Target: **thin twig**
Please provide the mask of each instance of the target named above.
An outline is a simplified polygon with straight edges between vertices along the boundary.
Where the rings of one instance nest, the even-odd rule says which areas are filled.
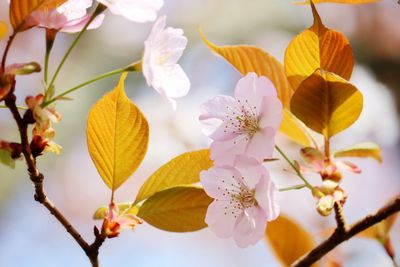
[[[339,232],[337,228],[330,237],[304,256],[303,256],[290,266],[294,267],[303,267],[310,266],[319,260],[337,246],[343,242],[351,238],[361,232],[385,219],[391,215],[396,213],[400,211],[400,196],[399,196],[387,205],[380,209],[374,214],[368,216],[357,222],[344,231],[340,231]]]
[[[63,225],[67,232],[71,235],[84,251],[90,260],[93,267],[99,267],[98,258],[99,250],[105,239],[95,227],[95,240],[90,246],[80,234],[77,229],[75,229],[64,215],[60,212],[46,195],[43,184],[44,176],[36,167],[36,161],[31,152],[28,136],[28,126],[21,116],[16,105],[16,98],[14,94],[10,94],[5,100],[5,103],[11,112],[17,124],[20,135],[22,150],[28,169],[29,176],[35,187],[35,192],[34,199],[46,207],[53,216]]]

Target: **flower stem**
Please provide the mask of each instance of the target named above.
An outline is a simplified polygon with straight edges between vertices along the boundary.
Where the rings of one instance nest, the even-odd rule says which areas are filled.
[[[283,188],[279,189],[280,192],[290,191],[293,190],[297,190],[301,189],[305,187],[307,187],[307,185],[305,184],[299,184],[301,185],[297,185]]]
[[[57,30],[51,29],[46,29],[45,31],[46,43],[46,47],[44,65],[44,81],[47,89],[48,75],[48,70],[50,54],[54,44],[55,38],[58,32]]]
[[[69,94],[85,86],[114,75],[122,73],[128,71],[135,71],[139,68],[140,62],[137,62],[129,66],[117,69],[110,71],[95,77],[90,80],[89,80],[71,88],[65,91],[54,97],[48,101],[44,102],[42,106],[45,107],[56,101]]]
[[[276,150],[281,154],[281,155],[293,169],[299,177],[304,183],[304,186],[308,188],[312,191],[314,192],[316,190],[305,178],[301,173],[299,170],[295,165],[288,157],[280,148],[278,145],[275,145]]]
[[[80,32],[72,43],[63,57],[56,70],[48,86],[47,85],[47,89],[51,88],[54,84],[55,81],[58,76],[60,71],[70,54],[81,38],[86,31],[89,26],[97,16],[101,14],[104,10],[104,8],[100,5],[99,5],[91,17]]]
[[[17,109],[22,110],[28,110],[28,108],[27,107],[17,106],[16,105]],[[0,109],[9,108],[5,105],[0,105]]]

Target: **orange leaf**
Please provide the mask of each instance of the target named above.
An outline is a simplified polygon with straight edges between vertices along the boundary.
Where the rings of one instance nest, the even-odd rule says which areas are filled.
[[[26,18],[34,11],[41,9],[49,9],[57,7],[63,4],[67,0],[11,0],[10,7],[10,20],[12,25],[15,32],[20,32],[26,30],[30,28],[35,25],[26,25],[25,22]]]
[[[362,110],[363,104],[363,97],[360,91],[354,86],[345,80],[332,73],[318,70],[300,84],[298,89],[292,98],[291,103],[291,110],[295,116],[305,123],[305,125],[315,131],[322,134],[325,138],[329,138],[351,126],[358,118]]]
[[[6,35],[7,31],[7,26],[5,22],[1,21],[0,22],[0,40]]]
[[[268,223],[266,231],[266,238],[268,242],[271,246],[276,256],[279,260],[283,266],[289,266],[295,261],[306,253],[311,250],[315,247],[315,243],[312,237],[303,227],[293,220],[286,216],[281,214],[277,220]],[[318,266],[316,263],[312,266]]]
[[[320,17],[314,5],[311,4],[314,20],[314,24],[308,29],[301,33],[293,39],[287,48],[285,55],[285,72],[292,87],[296,90],[303,80],[309,76],[317,69],[322,69],[336,74],[349,81],[351,76],[354,64],[352,49],[349,42],[343,34],[327,28],[323,25]]]

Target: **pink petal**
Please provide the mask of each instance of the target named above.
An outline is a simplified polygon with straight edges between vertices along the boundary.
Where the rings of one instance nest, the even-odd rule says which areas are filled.
[[[259,111],[260,110],[261,102],[264,96],[272,97],[276,97],[277,93],[274,85],[269,79],[264,76],[258,77],[255,73],[251,72],[237,82],[235,90],[235,98],[245,105],[246,102],[249,107],[255,108]]]
[[[222,201],[218,201],[216,200],[210,204],[207,211],[205,221],[210,228],[218,237],[225,238],[232,236],[233,229],[238,215],[240,211],[234,210],[232,215],[232,210],[226,209],[226,203],[228,202]]]
[[[339,169],[343,169],[351,172],[359,174],[362,170],[359,167],[352,163],[348,161],[335,161],[336,164]]]
[[[319,150],[315,148],[309,147],[305,147],[307,148],[302,148],[300,151],[300,153],[303,159],[308,163],[313,165],[315,171],[318,172],[322,171],[324,168],[324,161],[325,157],[322,151]]]
[[[67,22],[62,28],[61,31],[67,33],[73,33],[80,32],[84,27],[89,20],[91,16],[91,14],[89,14],[85,16],[84,17]],[[104,20],[105,16],[104,14],[100,14],[92,21],[88,28],[89,30],[91,29],[95,29],[100,27]]]
[[[275,139],[276,131],[272,128],[265,128],[254,134],[252,138],[249,140],[248,145],[245,151],[245,154],[254,158],[260,162],[261,162],[266,158],[271,157],[273,153],[275,144]]]
[[[233,235],[235,241],[238,246],[243,248],[248,246],[253,245],[263,238],[266,225],[266,221],[264,211],[256,207],[252,207],[245,210],[245,212],[240,215],[237,220],[235,224]]]
[[[234,102],[235,104],[235,99],[229,96],[224,96],[220,95],[222,96],[217,96],[210,100],[204,103],[201,108],[201,114],[199,117],[202,127],[203,132],[208,136],[214,140],[222,141],[233,138],[235,135],[230,131],[224,131],[230,126],[222,122],[226,119],[229,108]]]
[[[275,219],[279,216],[280,208],[277,201],[277,195],[278,191],[275,185],[271,179],[270,180],[269,174],[262,176],[259,182],[256,187],[255,197],[259,206],[263,209],[266,215],[267,220],[270,221]]]
[[[235,167],[240,173],[243,178],[243,181],[246,186],[250,189],[254,189],[259,182],[261,176],[267,175],[268,173],[265,167],[258,161],[245,155],[241,155],[236,157],[234,165]]]
[[[278,130],[281,123],[282,117],[282,105],[280,101],[276,96],[270,97],[264,96],[261,104],[260,117],[260,127],[262,128],[271,127],[276,131]]]
[[[231,198],[228,192],[237,191],[238,183],[241,176],[236,170],[230,167],[213,167],[208,170],[200,172],[200,180],[203,187],[206,192],[210,197],[221,200],[230,200]]]
[[[185,96],[189,91],[190,87],[190,83],[189,79],[179,64],[175,64],[173,65],[166,65],[153,68],[153,73],[154,77],[152,85],[157,92],[168,97],[175,98]]]
[[[219,166],[226,165],[232,165],[234,161],[236,156],[244,154],[246,148],[248,143],[244,135],[240,135],[232,139],[225,141],[214,141],[211,145],[210,149],[211,155],[211,159],[214,160],[214,164]]]

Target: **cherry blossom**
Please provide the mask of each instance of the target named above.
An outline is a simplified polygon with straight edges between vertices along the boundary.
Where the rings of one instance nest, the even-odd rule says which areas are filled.
[[[339,181],[342,177],[340,170],[346,170],[355,173],[361,173],[361,169],[351,162],[338,160],[332,156],[326,158],[324,154],[321,150],[311,147],[301,148],[300,153],[307,165],[300,165],[299,167],[301,172],[315,172],[320,174],[323,179],[327,179]]]
[[[176,103],[173,98],[181,97],[186,95],[190,89],[190,82],[187,76],[181,67],[177,62],[181,56],[187,44],[187,38],[183,34],[183,30],[171,27],[165,28],[166,24],[166,17],[164,16],[156,21],[148,38],[145,42],[145,47],[142,65],[144,75],[148,85],[153,87],[156,91],[169,100],[174,108],[176,108]]]
[[[235,90],[235,98],[228,96],[218,96],[203,104],[202,113],[199,118],[203,126],[203,131],[214,141],[211,145],[211,158],[218,164],[231,164],[237,155],[245,154],[254,158],[260,161],[267,157],[271,157],[274,149],[274,139],[282,118],[282,105],[277,96],[276,89],[270,80],[263,76],[259,77],[254,73],[249,73],[238,81]]]
[[[156,19],[158,10],[163,6],[163,0],[96,0],[100,3],[106,6],[111,12],[116,15],[120,15],[132,21],[143,23],[144,22],[153,21]]]
[[[39,10],[35,11],[28,17],[27,22],[29,25],[36,26],[44,28],[53,29],[58,31],[72,33],[81,31],[85,25],[89,20],[91,15],[87,13],[87,9],[92,6],[92,0],[68,0],[63,4],[56,8],[47,10]],[[88,29],[94,29],[99,27],[102,23],[104,18],[104,14],[99,14],[89,26]]]
[[[271,180],[268,172],[265,167],[256,160],[243,156],[238,156],[235,163],[235,167],[225,166],[221,167],[215,166],[201,173],[201,182],[207,194],[214,199],[208,208],[205,221],[216,235],[222,238],[227,238],[232,237],[240,248],[255,244],[258,241],[263,238],[265,229],[267,222],[276,219],[279,214],[279,207],[276,202],[277,189]]]
[[[32,154],[36,156],[40,155],[43,151],[48,152],[52,152],[56,154],[61,154],[62,147],[51,140],[55,137],[55,131],[52,127],[52,123],[58,123],[61,119],[61,115],[56,111],[54,107],[50,107],[42,108],[41,105],[44,100],[44,96],[40,94],[34,97],[32,96],[28,96],[25,101],[28,107],[31,112],[32,118],[34,122],[34,126],[32,132],[32,140],[31,145]]]
[[[130,213],[120,212],[118,206],[113,203],[110,203],[108,211],[103,221],[102,230],[102,234],[110,238],[117,237],[119,234],[121,229],[134,229],[137,225],[142,223],[141,219]]]

